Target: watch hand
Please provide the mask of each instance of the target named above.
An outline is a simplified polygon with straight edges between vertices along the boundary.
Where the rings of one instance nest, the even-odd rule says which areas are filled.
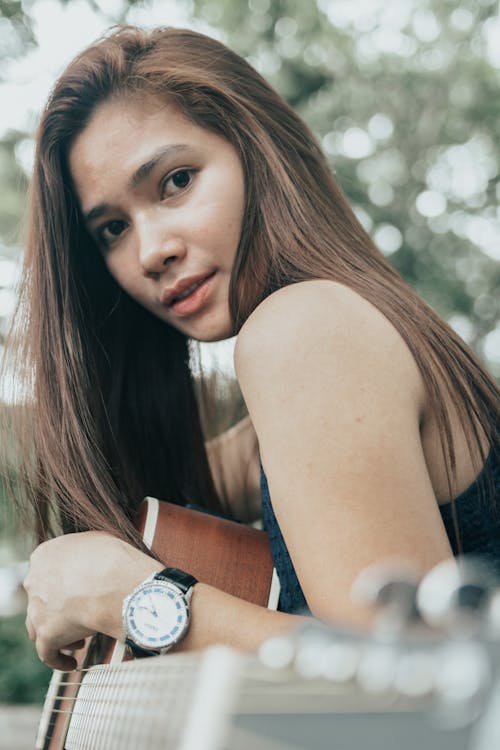
[[[150,600],[151,601],[151,605],[152,609],[150,610],[154,617],[158,618],[159,616],[153,602]]]
[[[157,616],[156,612],[148,607],[144,605],[139,605],[138,604],[137,609],[143,609],[152,614],[155,616]]]

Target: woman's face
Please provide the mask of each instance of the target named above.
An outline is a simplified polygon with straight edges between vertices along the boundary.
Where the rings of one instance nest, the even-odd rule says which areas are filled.
[[[203,341],[219,340],[233,335],[228,302],[230,276],[241,233],[245,198],[243,169],[237,152],[226,140],[191,123],[173,107],[160,104],[147,106],[124,101],[108,101],[98,108],[87,126],[76,139],[69,153],[70,169],[80,206],[88,231],[100,249],[110,272],[122,288],[148,310],[190,337]]]

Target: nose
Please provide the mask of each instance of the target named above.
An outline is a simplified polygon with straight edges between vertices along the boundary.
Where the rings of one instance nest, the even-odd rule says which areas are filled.
[[[139,242],[139,261],[144,275],[149,277],[153,276],[157,276],[163,272],[168,264],[182,258],[186,253],[186,245],[180,234],[168,231],[155,221],[144,221],[138,228]]]

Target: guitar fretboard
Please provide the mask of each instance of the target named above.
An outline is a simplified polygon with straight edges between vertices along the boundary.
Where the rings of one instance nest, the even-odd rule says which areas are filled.
[[[150,750],[198,750],[202,746],[208,750],[219,746],[219,740],[226,728],[227,714],[233,707],[227,697],[239,673],[238,664],[240,657],[236,652],[220,647],[203,653],[175,654],[127,662],[115,665],[97,665],[86,672],[76,699],[68,709],[73,711],[65,745],[66,750],[136,750],[140,747]],[[198,735],[202,726],[203,738]]]
[[[326,713],[423,711],[429,706],[431,695],[423,696],[419,699],[404,697],[390,690],[375,694],[364,693],[353,684],[336,684],[323,679],[303,679],[293,670],[273,670],[263,666],[255,659],[223,647],[214,647],[202,653],[173,654],[111,665],[97,665],[86,672],[76,699],[68,699],[67,710],[73,710],[65,747],[69,750],[135,750],[146,746],[150,750],[211,750],[220,747],[219,740],[226,730],[231,713],[246,714],[292,714],[297,711],[313,714]]]

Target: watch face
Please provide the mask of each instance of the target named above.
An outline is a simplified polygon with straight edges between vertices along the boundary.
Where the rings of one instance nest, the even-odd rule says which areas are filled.
[[[141,648],[153,650],[169,647],[181,639],[188,627],[189,615],[189,606],[185,598],[177,587],[165,581],[151,581],[146,583],[137,590],[130,599],[125,616],[125,626],[129,637]]]

